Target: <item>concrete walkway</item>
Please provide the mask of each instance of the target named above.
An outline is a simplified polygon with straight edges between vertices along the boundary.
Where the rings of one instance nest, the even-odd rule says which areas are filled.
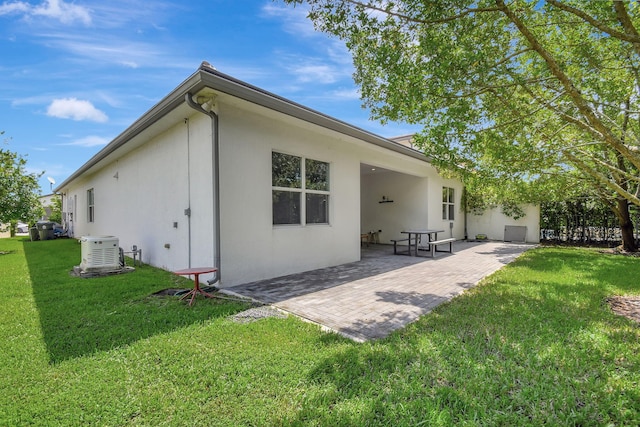
[[[393,254],[393,247],[388,245],[372,245],[368,248],[362,247],[362,261],[227,288],[227,290],[271,305],[323,326],[358,341],[363,341],[384,337],[429,312],[435,307],[474,286],[484,277],[494,272],[513,260],[534,245],[488,241],[484,242],[455,242],[453,254],[437,253],[434,259]]]

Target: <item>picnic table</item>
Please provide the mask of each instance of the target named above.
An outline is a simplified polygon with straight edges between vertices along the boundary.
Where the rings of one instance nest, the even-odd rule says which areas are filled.
[[[456,239],[452,237],[438,240],[437,234],[445,231],[443,230],[437,230],[425,229],[423,230],[408,230],[400,232],[403,234],[407,234],[409,236],[403,239],[392,239],[394,246],[394,254],[401,254],[412,255],[412,248],[413,246],[415,256],[419,256],[419,250],[429,250],[432,258],[435,257],[435,252],[446,252],[453,253],[453,243]],[[404,242],[404,241],[408,242],[407,251],[399,253],[397,247],[398,242]],[[427,235],[427,248],[420,247],[420,243],[423,235]],[[449,244],[449,251],[438,251],[436,246]]]
[[[419,244],[422,240],[422,236],[427,236],[427,242],[437,241],[437,234],[444,232],[444,230],[424,229],[419,229],[415,230],[407,230],[400,232],[408,235],[408,253],[410,254],[411,250],[412,240],[412,236],[413,236],[415,256],[419,256]]]

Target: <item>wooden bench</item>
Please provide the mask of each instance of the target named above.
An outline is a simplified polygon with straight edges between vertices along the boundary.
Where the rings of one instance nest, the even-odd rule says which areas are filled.
[[[431,258],[435,257],[435,252],[446,252],[453,253],[452,250],[452,243],[457,240],[454,238],[445,238],[447,239],[442,239],[429,242],[429,248],[431,252]],[[449,243],[449,249],[448,251],[444,250],[439,251],[438,249],[437,251],[437,246]]]
[[[408,243],[409,239],[407,238],[403,239],[391,239],[391,242],[393,242],[394,248],[394,254],[398,254],[397,249],[397,243],[399,242],[403,242],[407,241]],[[407,252],[405,253],[410,254],[411,252],[411,246],[409,242],[407,246]]]

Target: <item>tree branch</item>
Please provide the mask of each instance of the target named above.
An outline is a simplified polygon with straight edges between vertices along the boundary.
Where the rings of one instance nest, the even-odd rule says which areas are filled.
[[[504,89],[518,87],[522,86],[524,82],[530,84],[538,83],[542,83],[550,80],[554,80],[554,78],[536,78],[534,79],[527,79],[523,81],[515,81],[512,83],[496,85],[485,85],[487,86],[478,85],[478,87],[475,91],[471,92],[467,92],[460,94],[445,95],[431,94],[435,97],[443,99],[455,99],[474,98],[487,92],[493,92],[500,89]]]
[[[594,155],[583,150],[574,150],[581,156],[589,159],[597,165],[601,166],[605,168],[615,177],[617,176],[619,181],[625,181],[640,182],[640,177],[637,176],[625,170],[620,167],[601,159]],[[572,147],[568,147],[563,150],[567,151]]]
[[[579,170],[586,172],[589,175],[598,183],[602,186],[611,190],[638,206],[640,206],[640,199],[634,194],[630,193],[618,185],[617,183],[613,182],[600,172],[592,168],[583,161],[573,154],[567,151],[563,151],[565,157],[577,166]]]
[[[343,0],[347,3],[373,10],[408,21],[429,25],[445,23],[456,20],[463,17],[474,13],[495,12],[501,11],[498,7],[476,8],[472,8],[466,9],[459,14],[436,20],[424,20],[408,16],[408,15],[390,11],[381,7],[380,7],[354,0]]]
[[[558,107],[553,104],[554,101],[567,94],[566,91],[560,93],[551,100],[546,100],[539,97],[530,90],[527,86],[523,85],[522,89],[530,95],[532,99],[544,107],[547,108],[560,116],[564,120],[575,125],[593,135],[597,139],[603,139],[603,135],[595,128],[588,123],[581,120],[563,111]]]
[[[522,54],[534,50],[531,48],[524,48],[509,55],[493,65],[490,69],[494,69],[501,65],[518,56]]]
[[[635,166],[640,170],[640,157],[631,152],[625,144],[610,131],[600,120],[568,76],[562,70],[560,66],[550,52],[546,50],[518,16],[505,4],[504,0],[495,0],[497,5],[516,27],[529,44],[542,58],[546,62],[550,72],[555,76],[564,87],[568,95],[580,113],[587,121],[590,127],[597,131],[601,138],[618,151]]]
[[[569,5],[562,3],[557,0],[547,0],[548,3],[559,9],[563,10],[576,16],[603,32],[615,38],[632,43],[640,43],[640,37],[636,32],[635,34],[631,33],[630,34],[626,27],[627,32],[620,32],[608,26],[581,10]],[[614,3],[623,3],[619,1],[614,1]],[[613,7],[617,9],[617,5]],[[624,10],[624,5],[621,6]]]
[[[614,0],[613,3],[617,18],[620,23],[628,36],[635,38],[635,41],[631,41],[635,50],[637,54],[640,54],[640,35],[635,27],[628,14],[623,2],[619,0]]]

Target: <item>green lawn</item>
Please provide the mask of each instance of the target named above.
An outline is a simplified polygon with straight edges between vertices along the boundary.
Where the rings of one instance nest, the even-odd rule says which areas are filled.
[[[80,262],[80,246],[75,240],[32,242],[18,238],[0,240],[0,382],[0,426],[73,426],[77,425],[122,426],[251,426],[306,425],[318,426],[543,425],[640,425],[640,325],[612,313],[604,299],[611,295],[640,294],[640,258],[603,255],[594,250],[543,248],[532,250],[473,289],[384,340],[360,345],[296,319],[266,319],[246,324],[233,323],[228,316],[248,307],[236,302],[199,299],[191,308],[173,298],[150,297],[153,292],[170,287],[187,287],[191,283],[169,273],[145,266],[130,274],[94,279],[71,278],[68,271]]]

